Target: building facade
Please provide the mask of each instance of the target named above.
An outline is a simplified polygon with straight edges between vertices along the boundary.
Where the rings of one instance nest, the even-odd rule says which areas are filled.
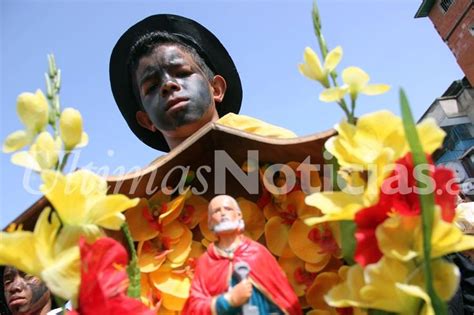
[[[415,16],[416,18],[425,17],[429,17],[440,36],[450,49],[455,57],[458,63],[471,85],[474,85],[474,0],[423,0]]]
[[[465,77],[463,80],[454,81],[442,96],[436,99],[427,110],[420,119],[421,120],[429,117],[435,119],[437,123],[446,133],[442,148],[434,153],[433,157],[436,164],[446,166],[452,168],[455,172],[460,184],[462,193],[468,198],[474,201],[474,89]]]

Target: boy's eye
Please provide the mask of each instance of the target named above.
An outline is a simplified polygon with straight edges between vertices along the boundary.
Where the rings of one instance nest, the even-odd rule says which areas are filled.
[[[186,67],[182,67],[178,69],[177,69],[175,73],[176,76],[179,77],[183,77],[191,75],[193,72],[192,70]]]
[[[154,83],[148,83],[150,84],[146,84],[144,88],[144,95],[147,95],[153,92],[158,86],[158,84]]]

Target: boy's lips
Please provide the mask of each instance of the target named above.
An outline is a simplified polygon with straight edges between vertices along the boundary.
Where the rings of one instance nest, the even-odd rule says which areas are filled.
[[[188,99],[186,98],[181,98],[177,97],[179,98],[175,98],[168,100],[168,102],[166,104],[166,111],[168,111],[175,108],[179,107],[185,104],[181,104],[188,101]]]
[[[27,301],[27,299],[25,297],[21,296],[12,296],[10,300],[8,304],[9,304],[9,308],[10,307],[21,305],[26,303]]]

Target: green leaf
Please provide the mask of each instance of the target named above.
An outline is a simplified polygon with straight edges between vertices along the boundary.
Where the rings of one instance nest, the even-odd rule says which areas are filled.
[[[140,271],[138,265],[138,261],[136,252],[131,234],[128,227],[128,225],[126,222],[122,224],[121,229],[126,239],[128,247],[128,251],[131,258],[128,265],[126,269],[129,279],[129,285],[127,293],[129,297],[131,297],[139,299],[140,297],[141,286],[140,281]]]
[[[431,299],[434,310],[437,315],[447,313],[446,305],[437,295],[433,286],[433,280],[431,264],[431,238],[435,203],[433,193],[428,194],[419,194],[422,218],[423,236],[424,272],[426,289]],[[418,179],[423,178],[422,169],[415,167],[423,164],[427,164],[426,156],[420,142],[413,117],[410,108],[404,89],[400,89],[400,101],[403,123],[405,134],[411,150],[415,169],[416,186],[420,188],[420,183]],[[433,191],[431,180],[427,183],[423,183],[426,187],[426,191]]]
[[[356,242],[355,235],[356,225],[354,221],[340,221],[341,238],[343,258],[347,264],[351,265],[355,264],[354,257]]]

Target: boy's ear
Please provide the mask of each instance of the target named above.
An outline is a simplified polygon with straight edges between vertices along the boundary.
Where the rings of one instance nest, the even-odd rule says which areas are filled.
[[[136,119],[139,125],[144,128],[150,130],[151,132],[155,132],[157,129],[150,119],[147,113],[144,111],[139,110],[139,111],[136,112]]]
[[[213,89],[213,96],[215,103],[219,103],[222,102],[223,98],[224,98],[227,86],[225,79],[220,75],[215,75],[213,79],[211,84]]]

